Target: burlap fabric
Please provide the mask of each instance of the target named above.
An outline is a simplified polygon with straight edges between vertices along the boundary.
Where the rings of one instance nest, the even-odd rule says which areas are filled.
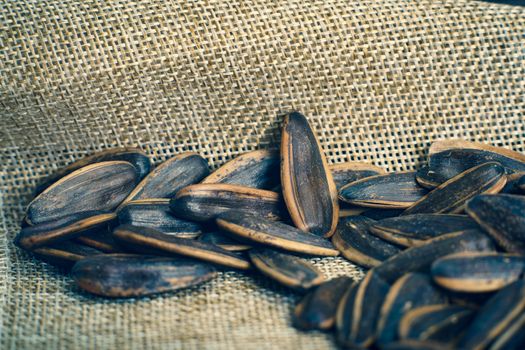
[[[151,298],[115,301],[92,297],[79,291],[67,277],[17,249],[12,243],[35,181],[56,169],[91,152],[113,146],[136,145],[143,147],[158,162],[178,152],[190,150],[203,154],[214,168],[240,152],[278,145],[280,114],[296,109],[308,115],[330,161],[367,160],[392,170],[413,169],[433,139],[457,136],[525,151],[525,9],[464,0],[442,1],[391,0],[373,1],[259,1],[255,0],[190,2],[171,0],[109,1],[105,0],[64,0],[52,1],[2,0],[0,9],[0,349],[100,348],[105,349],[179,348],[238,349],[318,349],[335,347],[330,334],[297,332],[290,325],[290,311],[299,296],[264,279],[231,272],[204,286]],[[329,277],[345,274],[360,278],[362,271],[340,258],[316,260]]]

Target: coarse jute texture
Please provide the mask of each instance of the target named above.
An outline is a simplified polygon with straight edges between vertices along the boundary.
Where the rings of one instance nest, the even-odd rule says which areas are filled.
[[[80,348],[125,349],[161,348],[168,349],[318,349],[335,347],[331,335],[318,332],[302,333],[290,327],[290,312],[299,296],[262,278],[254,278],[235,272],[225,273],[211,283],[192,289],[145,299],[118,301],[92,297],[79,291],[67,276],[19,251],[12,243],[35,183],[45,175],[91,152],[114,146],[139,145],[158,162],[184,150],[200,152],[214,168],[242,151],[277,146],[280,114],[296,109],[308,116],[330,161],[366,160],[393,170],[411,169],[421,160],[431,140],[449,137],[483,141],[525,152],[525,9],[466,0],[437,1],[433,0],[329,0],[311,1],[211,0],[207,1],[147,0],[126,1],[110,0],[2,0],[0,8],[0,349],[71,349]],[[360,279],[362,271],[340,258],[316,260],[329,277],[347,274]]]

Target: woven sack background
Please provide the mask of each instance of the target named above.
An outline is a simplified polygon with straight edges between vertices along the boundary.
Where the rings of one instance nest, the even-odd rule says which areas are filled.
[[[36,180],[83,156],[108,147],[132,145],[143,147],[157,163],[181,151],[197,151],[207,158],[213,168],[241,152],[278,145],[280,114],[299,109],[309,117],[331,162],[365,159],[391,170],[414,169],[432,140],[448,137],[460,137],[525,151],[525,8],[459,0],[448,1],[384,0],[259,1],[93,0],[3,0],[0,7],[0,349],[51,349],[96,348],[107,349],[180,348],[237,349],[318,349],[335,347],[331,336],[319,332],[301,333],[290,327],[290,311],[299,296],[263,279],[229,271],[210,283],[190,290],[137,300],[110,300],[92,297],[77,290],[68,277],[15,248],[12,243]],[[360,279],[362,271],[340,258],[315,261],[329,277],[347,274]]]

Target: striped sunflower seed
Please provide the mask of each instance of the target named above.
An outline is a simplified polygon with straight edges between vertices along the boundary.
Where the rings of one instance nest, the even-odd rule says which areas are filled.
[[[382,168],[369,163],[361,162],[349,162],[330,165],[329,168],[330,171],[335,184],[338,191],[343,187],[348,184],[367,177],[386,174],[386,171]]]
[[[220,231],[214,231],[210,232],[205,232],[199,236],[198,240],[218,246],[226,250],[236,252],[250,250],[252,246],[243,242],[234,239],[229,236],[225,233]]]
[[[268,220],[254,215],[231,211],[221,215],[217,218],[216,222],[219,227],[242,240],[249,241],[279,249],[304,254],[324,256],[337,256],[339,253],[328,240],[313,234],[301,231],[292,226],[277,222]]]
[[[109,254],[86,258],[79,261],[73,266],[72,276],[78,286],[87,292],[106,297],[135,297],[177,290],[200,284],[216,277],[216,271],[214,267],[208,264],[192,260],[145,256],[126,254]]]
[[[174,256],[185,256],[228,267],[245,270],[250,269],[250,262],[240,255],[231,252],[214,245],[195,240],[181,238],[163,233],[159,231],[149,228],[126,225],[121,225],[114,230],[113,234],[116,240],[123,243],[127,249],[131,249],[135,252],[151,255]]]
[[[448,289],[460,292],[479,293],[496,291],[522,277],[525,270],[525,257],[516,255],[497,253],[484,253],[464,252],[446,256],[437,260],[432,264],[431,271],[434,281],[441,286]]]
[[[39,247],[33,250],[32,253],[38,258],[52,265],[69,269],[78,261],[91,256],[101,255],[104,252],[72,241],[64,241],[66,242],[61,242]]]
[[[325,278],[322,273],[311,264],[300,258],[287,254],[268,249],[254,249],[248,253],[252,263],[262,274],[274,280],[287,287],[300,291],[305,291],[324,282]]]
[[[281,140],[281,179],[282,191],[287,208],[293,223],[300,229],[320,236],[329,237],[333,234],[336,228],[339,210],[337,196],[337,190],[319,143],[307,120],[302,114],[296,112],[286,115],[283,126]]]
[[[116,208],[132,190],[136,184],[137,176],[135,167],[131,163],[120,161],[111,161],[92,164],[79,169],[60,179],[37,196],[29,205],[27,211],[27,221],[34,225],[55,220],[74,214],[89,211],[100,211],[109,212]]]
[[[497,163],[486,163],[470,169],[456,176],[444,183],[440,185],[409,207],[405,211],[402,215],[418,214],[423,213],[433,213],[437,214],[444,213],[459,213],[463,210],[467,201],[477,195],[484,193],[497,193],[503,188],[506,182],[506,178],[504,175],[504,169]]]
[[[326,281],[305,295],[301,301],[295,307],[292,320],[294,326],[299,329],[308,330],[316,329],[321,330],[329,330],[334,326],[336,313],[339,302],[344,293],[353,285],[353,280],[346,275]]]
[[[266,150],[257,150],[249,152],[243,154],[226,163],[205,178],[201,183],[222,183],[238,185],[255,188],[271,190],[280,184],[280,175],[279,170],[280,164],[280,160],[278,152]]]
[[[407,208],[426,194],[427,190],[419,186],[415,179],[415,172],[402,172],[398,173],[394,173],[369,177],[353,182],[340,189],[339,198],[343,201],[358,206],[389,209],[398,209]]]

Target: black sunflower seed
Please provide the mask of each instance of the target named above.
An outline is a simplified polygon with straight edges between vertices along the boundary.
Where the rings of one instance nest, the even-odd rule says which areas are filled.
[[[441,214],[415,214],[398,217],[383,219],[372,224],[370,228],[370,232],[385,240],[402,246],[409,247],[423,244],[426,240],[434,238],[444,234],[472,229],[478,229],[479,227],[477,223],[467,216],[463,215]]]
[[[102,296],[111,297],[135,297],[171,291],[196,285],[213,279],[217,274],[214,267],[208,264],[192,260],[142,256],[127,254],[109,254],[82,259],[73,266],[72,276],[78,286],[85,291]]]
[[[205,178],[201,183],[222,183],[240,185],[254,188],[271,190],[280,184],[280,171],[279,173],[280,160],[278,152],[266,150],[257,150],[249,152],[243,154],[226,163]]]
[[[71,268],[74,263],[87,257],[103,254],[102,251],[80,244],[70,241],[64,241],[66,242],[53,243],[49,245],[38,247],[31,252],[38,258],[53,265],[66,268]]]
[[[478,293],[495,291],[500,289],[522,277],[525,270],[525,257],[516,255],[497,253],[479,253],[465,252],[449,255],[441,258],[437,260],[432,264],[431,271],[434,281],[441,286],[448,289],[460,292],[465,292]]]
[[[523,254],[525,254],[525,196],[502,194],[497,195],[481,195],[474,198],[467,203],[466,212],[502,247],[509,252]]]
[[[129,202],[118,210],[118,217],[120,224],[129,224],[135,226],[139,226],[152,228],[162,232],[168,234],[183,238],[197,238],[203,231],[202,226],[197,223],[181,219],[175,217],[170,210],[169,199],[160,198],[158,199],[135,200]]]
[[[355,205],[366,207],[392,209],[407,208],[425,195],[428,191],[420,186],[416,181],[414,172],[403,172],[399,173],[394,173],[369,177],[353,182],[340,189],[339,198],[343,201]]]
[[[134,166],[128,162],[118,161],[111,161],[92,164],[79,169],[60,179],[37,196],[29,205],[27,211],[27,221],[34,225],[49,221],[56,220],[77,213],[89,211],[102,211],[109,212],[116,208],[132,190],[136,184],[137,174]]]
[[[486,193],[497,193],[502,189],[506,182],[506,178],[504,175],[504,170],[498,163],[486,163],[470,169],[460,174],[437,187],[407,209],[402,215],[406,215],[424,213],[433,213],[437,214],[444,213],[458,213],[463,210],[466,202],[473,197],[479,194]]]
[[[125,200],[123,204],[133,200],[153,198],[172,198],[178,191],[187,186],[199,182],[209,174],[209,168],[206,160],[196,153],[188,152],[179,154],[167,160],[152,170],[134,189]]]
[[[430,340],[448,344],[452,343],[464,330],[468,326],[474,315],[474,310],[460,305],[438,304],[418,307],[411,310],[405,313],[400,322],[399,329],[399,336],[401,339]]]
[[[281,139],[281,182],[284,199],[292,220],[299,229],[321,236],[330,237],[334,232],[337,224],[338,210],[337,190],[331,174],[318,141],[307,120],[302,114],[295,112],[286,116],[284,121]]]
[[[141,149],[130,147],[118,148],[109,149],[95,153],[79,160],[59,170],[46,178],[38,184],[34,195],[36,196],[61,178],[85,166],[95,163],[110,161],[123,161],[131,163],[136,169],[138,181],[145,177],[149,172],[151,167],[151,162],[148,156]]]
[[[450,254],[467,251],[481,252],[494,251],[495,249],[493,242],[486,234],[478,230],[467,230],[444,235],[427,241],[423,244],[419,246],[409,248],[392,257],[385,261],[380,265],[374,268],[379,275],[391,284],[405,273],[419,271],[428,271],[432,263],[439,258]]]
[[[261,273],[285,286],[301,291],[305,291],[324,282],[325,279],[322,273],[311,264],[300,258],[287,254],[268,249],[254,249],[248,253],[253,264]]]
[[[218,246],[226,250],[238,252],[239,251],[245,251],[251,249],[252,247],[251,245],[241,242],[232,238],[223,232],[219,231],[214,231],[210,232],[205,232],[199,236],[198,240]]]
[[[398,339],[398,332],[400,321],[407,312],[415,308],[426,305],[442,304],[447,302],[446,296],[438,289],[433,285],[432,280],[428,275],[417,273],[408,273],[396,281],[389,290],[380,311],[377,326],[377,344],[386,344]]]
[[[316,329],[323,330],[331,329],[334,325],[337,308],[341,298],[346,291],[353,285],[353,280],[345,275],[325,282],[308,293],[296,306],[293,313],[293,325],[298,328],[306,330]]]
[[[199,184],[186,187],[180,191],[170,202],[170,208],[174,215],[184,219],[196,221],[207,221],[213,219],[222,213],[231,210],[241,211],[254,214],[271,219],[277,219],[286,217],[286,210],[281,197],[278,193],[236,185],[224,184]]]
[[[217,219],[217,224],[220,228],[241,239],[246,241],[250,241],[275,248],[305,254],[325,256],[337,256],[339,253],[328,240],[313,234],[301,231],[292,226],[277,222],[264,219],[258,216],[237,212],[231,211],[221,215]]]
[[[400,252],[402,249],[397,246],[390,243],[369,233],[369,228],[375,221],[366,217],[360,216],[350,217],[340,220],[336,232],[332,238],[332,242],[335,248],[340,251],[343,256],[354,263],[367,267],[377,266],[383,261]]]
[[[25,249],[31,250],[41,246],[56,242],[68,240],[76,237],[82,234],[90,234],[107,228],[108,223],[116,218],[116,215],[112,213],[103,213],[95,211],[81,213],[75,214],[58,219],[54,221],[45,222],[34,226],[29,226],[22,229],[14,240],[16,244]]]
[[[390,286],[373,271],[369,271],[363,280],[356,286],[347,290],[341,299],[337,309],[336,318],[337,339],[340,344],[347,348],[367,348],[375,341],[375,333],[379,312]]]
[[[154,255],[173,256],[171,255],[185,256],[229,267],[246,270],[250,268],[250,263],[243,257],[214,245],[195,240],[181,238],[171,235],[149,228],[126,225],[121,225],[114,230],[113,234],[116,240],[123,243],[127,248],[139,253]]]

